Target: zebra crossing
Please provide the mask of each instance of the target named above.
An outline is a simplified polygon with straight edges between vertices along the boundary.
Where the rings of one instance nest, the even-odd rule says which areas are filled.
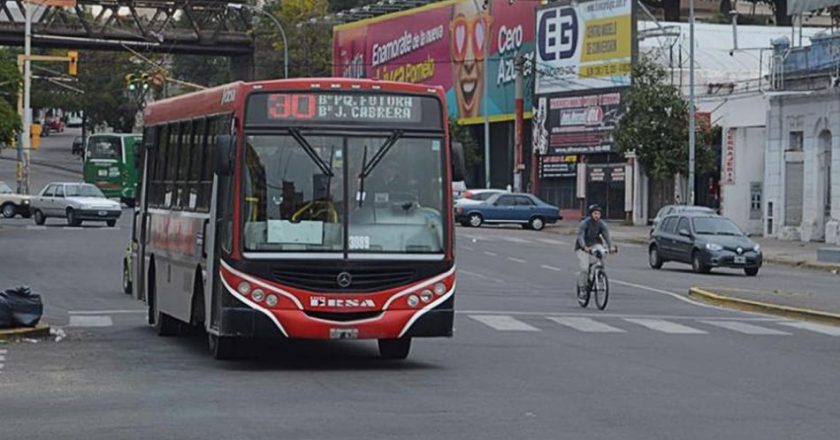
[[[722,332],[753,336],[790,336],[801,333],[840,337],[840,327],[802,321],[795,321],[772,318],[743,318],[675,317],[635,316],[627,315],[606,315],[599,317],[576,315],[543,315],[536,313],[518,313],[467,312],[459,314],[466,316],[469,320],[494,331],[514,333],[519,332],[532,333],[558,330],[602,334],[623,334],[637,332],[650,332],[655,334],[695,336],[718,334]]]

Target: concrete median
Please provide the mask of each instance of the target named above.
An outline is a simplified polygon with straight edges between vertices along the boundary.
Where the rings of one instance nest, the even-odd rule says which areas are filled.
[[[781,304],[736,296],[735,292],[728,292],[720,290],[712,291],[706,288],[692,287],[689,291],[689,297],[701,302],[743,311],[763,313],[797,319],[813,321],[840,326],[840,313],[812,308]]]

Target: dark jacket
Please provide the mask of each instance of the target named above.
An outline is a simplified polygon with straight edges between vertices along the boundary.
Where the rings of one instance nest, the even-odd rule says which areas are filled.
[[[580,250],[586,247],[591,247],[597,244],[603,244],[611,248],[611,240],[608,228],[605,221],[601,220],[597,222],[593,221],[591,217],[587,217],[580,223],[579,230],[575,244],[575,251]]]

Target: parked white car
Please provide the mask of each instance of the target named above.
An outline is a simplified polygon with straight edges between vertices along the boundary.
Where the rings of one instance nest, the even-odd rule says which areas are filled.
[[[3,217],[10,218],[20,215],[25,218],[30,218],[30,202],[31,198],[27,195],[17,194],[4,182],[0,180],[0,213],[2,213]]]
[[[37,196],[33,197],[31,204],[31,209],[36,225],[43,225],[48,217],[58,217],[65,218],[69,226],[79,226],[84,221],[104,221],[110,227],[114,227],[122,212],[121,206],[118,202],[106,198],[99,188],[93,185],[84,183],[71,183],[55,182],[47,185]]]
[[[509,191],[498,189],[475,189],[471,190],[468,190],[462,193],[461,197],[455,201],[455,207],[463,206],[480,203],[485,201],[494,195],[502,193],[506,193]]]

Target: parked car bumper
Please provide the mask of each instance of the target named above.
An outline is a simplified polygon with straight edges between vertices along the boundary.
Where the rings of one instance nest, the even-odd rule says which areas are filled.
[[[711,251],[707,250],[703,252],[704,263],[710,267],[748,268],[757,268],[762,266],[763,262],[763,257],[761,253],[752,251],[746,252],[740,256],[733,252],[725,250],[721,251]],[[736,261],[737,257],[744,257],[743,261]]]
[[[122,212],[121,210],[78,210],[77,213],[77,218],[81,220],[98,220],[102,221],[111,220],[116,220],[121,216]]]

